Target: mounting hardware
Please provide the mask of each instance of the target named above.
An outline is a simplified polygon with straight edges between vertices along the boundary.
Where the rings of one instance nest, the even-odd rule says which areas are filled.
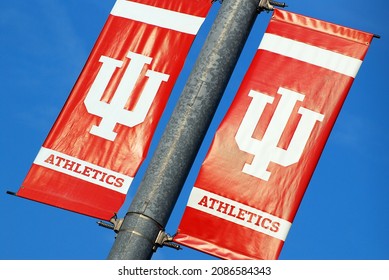
[[[122,224],[124,219],[118,219],[116,215],[112,218],[111,217],[109,224],[108,222],[100,221],[97,222],[98,225],[103,227],[106,228],[111,229],[115,231],[115,233],[118,233]]]
[[[176,243],[173,242],[173,240],[174,236],[171,236],[164,231],[165,230],[160,230],[158,234],[154,243],[153,249],[154,253],[156,251],[158,247],[162,247],[165,246],[176,249],[176,250],[180,250],[182,249],[180,245]],[[109,222],[101,221],[96,222],[99,226],[113,230],[117,234],[119,231],[121,227],[124,220],[122,217],[122,219],[118,219],[116,215],[115,216],[111,218]]]
[[[159,246],[160,247],[166,246],[177,250],[181,250],[182,249],[180,245],[173,242],[173,240],[174,236],[171,236],[165,232],[166,231],[161,230],[158,235],[155,241],[155,246],[154,244],[153,251],[155,252]]]
[[[17,196],[17,194],[15,192],[11,191],[6,191],[6,194],[10,195]]]
[[[258,7],[258,12],[266,11],[267,12],[274,10],[274,6],[283,8],[287,7],[286,3],[276,1],[266,0],[261,0]]]

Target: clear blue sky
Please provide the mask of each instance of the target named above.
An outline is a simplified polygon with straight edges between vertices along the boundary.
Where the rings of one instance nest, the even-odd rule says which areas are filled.
[[[72,88],[115,1],[77,0],[30,0],[1,1],[0,10],[1,97],[0,110],[2,132],[0,139],[1,154],[0,161],[0,259],[106,259],[114,240],[113,231],[98,227],[95,219],[4,194],[8,190],[17,191]],[[285,243],[280,259],[389,259],[389,185],[388,181],[389,131],[389,93],[387,88],[389,56],[389,11],[386,1],[380,0],[374,2],[334,0],[321,1],[289,0],[287,10],[381,35],[381,40],[375,39],[359,72],[331,135]],[[172,235],[176,230],[192,186],[213,134],[226,110],[255,51],[271,15],[264,13],[259,16],[234,74],[190,175],[178,201],[166,230]],[[152,145],[151,154],[184,84],[205,35],[202,31],[196,42],[180,79],[173,93]],[[161,248],[152,259],[211,259],[212,257],[186,248],[178,252],[168,248]],[[131,201],[147,164],[147,159],[133,183],[126,201],[119,215],[123,216]],[[203,31],[208,29],[220,5],[215,3]]]

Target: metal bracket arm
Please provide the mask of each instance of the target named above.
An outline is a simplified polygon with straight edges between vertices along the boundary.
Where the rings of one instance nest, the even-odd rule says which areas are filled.
[[[114,230],[115,233],[118,233],[122,224],[124,219],[117,219],[116,215],[115,217],[111,218],[110,223],[109,223],[102,221],[97,222],[98,225],[103,227],[106,228]]]
[[[276,1],[266,0],[261,0],[258,7],[258,12],[266,11],[268,12],[274,10],[274,6],[283,8],[287,7],[286,3]]]
[[[180,245],[176,243],[173,242],[173,240],[174,236],[171,236],[165,232],[166,231],[161,230],[158,235],[155,241],[155,244],[153,248],[154,253],[158,247],[161,247],[166,246],[177,250],[181,250],[182,249]]]

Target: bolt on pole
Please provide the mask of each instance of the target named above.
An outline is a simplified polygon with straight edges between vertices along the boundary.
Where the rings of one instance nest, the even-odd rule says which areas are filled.
[[[128,260],[139,260],[151,258],[155,248],[155,241],[159,233],[166,225],[205,135],[245,43],[256,18],[258,5],[260,0],[224,0],[220,8],[203,47],[164,132],[146,171],[143,179],[123,221],[109,255],[107,259]]]

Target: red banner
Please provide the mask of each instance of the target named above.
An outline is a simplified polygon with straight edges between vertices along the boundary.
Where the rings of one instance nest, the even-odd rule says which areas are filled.
[[[217,131],[209,151],[195,183],[175,239],[176,242],[225,259],[277,259],[303,196],[334,123],[372,39],[372,35],[330,23],[283,11],[275,10],[273,16],[250,67],[229,110]]]
[[[122,205],[132,180],[145,157],[158,122],[196,34],[205,18],[211,5],[210,0],[174,0],[136,0],[132,1],[118,0],[115,4],[89,57],[64,107],[49,134],[17,194],[19,196],[105,220],[110,220]]]

